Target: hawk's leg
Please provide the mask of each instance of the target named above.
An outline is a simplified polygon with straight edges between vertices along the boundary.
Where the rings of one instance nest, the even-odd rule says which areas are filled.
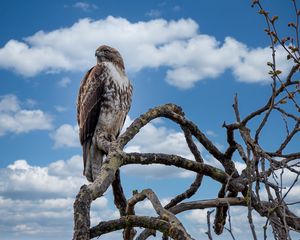
[[[116,139],[111,135],[103,132],[99,133],[97,130],[95,135],[94,135],[90,149],[91,158],[90,165],[90,170],[92,176],[92,180],[93,182],[100,173],[102,165],[106,155],[107,155],[110,145],[111,141],[113,141]]]
[[[93,142],[98,148],[98,149],[102,151],[106,154],[107,154],[111,145],[111,142],[116,140],[116,139],[113,135],[106,132],[104,132],[97,128],[96,133],[95,135],[94,133]]]

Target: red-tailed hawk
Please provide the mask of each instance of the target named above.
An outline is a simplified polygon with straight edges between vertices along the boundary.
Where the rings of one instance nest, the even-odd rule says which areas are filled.
[[[84,169],[83,173],[90,182],[94,181],[100,171],[105,152],[97,148],[93,142],[93,136],[96,131],[102,137],[109,141],[117,138],[123,126],[127,114],[130,108],[132,92],[132,86],[126,75],[123,59],[117,50],[108,46],[103,45],[96,50],[95,54],[98,63],[87,72],[81,82],[77,103],[77,119],[79,127],[80,142],[83,148],[83,155]]]

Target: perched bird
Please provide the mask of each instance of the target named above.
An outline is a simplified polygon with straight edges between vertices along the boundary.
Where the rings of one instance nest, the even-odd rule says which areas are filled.
[[[83,173],[89,181],[93,182],[99,173],[103,162],[103,158],[106,154],[103,150],[98,148],[94,143],[93,138],[96,131],[99,136],[109,141],[111,141],[117,138],[124,124],[124,122],[131,105],[132,91],[132,86],[126,75],[123,59],[117,49],[104,45],[96,49],[95,55],[98,63],[87,72],[81,82],[77,102],[77,119],[79,127],[79,131],[80,141],[83,148],[83,158],[84,168]]]

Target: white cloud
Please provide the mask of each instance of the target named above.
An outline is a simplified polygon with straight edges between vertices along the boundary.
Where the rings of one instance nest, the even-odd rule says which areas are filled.
[[[71,197],[78,189],[78,188],[83,181],[82,174],[82,158],[76,155],[66,161],[57,161],[51,164],[47,167],[30,166],[26,160],[18,160],[11,164],[6,169],[2,169],[0,177],[0,194],[3,196],[31,198],[38,196],[48,197],[50,195],[53,197]]]
[[[299,202],[300,186],[300,178],[297,178],[297,173],[293,172],[286,168],[282,169],[275,170],[272,174],[268,179],[268,181],[277,186],[278,186],[280,194],[281,195],[283,196],[289,191],[284,200],[286,203],[290,203]],[[260,195],[263,200],[268,201],[268,194],[266,189],[264,185],[260,183]],[[295,159],[295,160],[289,163],[289,165],[293,165],[292,169],[294,169],[294,171],[299,171],[300,167],[296,166],[294,165],[299,159]],[[246,167],[245,163],[241,163],[236,164],[236,166],[238,170]],[[288,207],[293,211],[298,207],[297,203],[296,205],[292,205]],[[275,192],[271,187],[270,190],[273,196],[276,196]],[[281,157],[276,160],[281,161]],[[259,166],[259,170],[261,171],[261,166]],[[291,187],[293,183],[293,187],[291,189]]]
[[[150,152],[159,153],[176,154],[185,157],[189,159],[193,159],[193,155],[191,154],[186,142],[183,132],[178,132],[171,128],[167,128],[161,125],[162,121],[157,121],[149,123],[144,127],[141,130],[130,143],[126,146],[125,151],[128,152]],[[153,164],[148,166],[138,165],[129,165],[122,168],[125,174],[133,175],[142,177],[155,179],[162,178],[178,177],[185,178],[195,176],[194,172],[190,172],[174,167],[166,166],[158,164]],[[125,128],[129,125],[131,121],[130,117],[127,117],[125,124]],[[198,145],[199,149],[202,148]]]
[[[193,222],[196,222],[196,224],[206,224],[207,222],[207,210],[193,210],[189,212],[190,213],[186,215],[186,217],[187,219]]]
[[[32,110],[21,109],[20,103],[18,99],[15,95],[5,95],[0,98],[0,136],[4,135],[10,132],[15,133],[26,133],[35,130],[47,130],[52,128],[52,119],[49,115],[38,109]]]
[[[0,112],[15,112],[19,110],[20,109],[19,102],[16,96],[14,95],[5,95],[4,97],[3,95],[0,101]]]
[[[250,48],[231,37],[226,37],[223,42],[218,41],[215,37],[198,32],[199,25],[193,19],[182,19],[174,21],[169,21],[162,19],[135,22],[131,22],[124,18],[110,16],[105,19],[93,20],[85,18],[80,20],[71,26],[48,32],[40,31],[22,41],[10,40],[0,49],[0,67],[13,70],[25,76],[33,76],[41,72],[72,71],[84,71],[95,63],[94,54],[95,49],[101,44],[106,44],[116,47],[123,54],[128,71],[135,72],[147,68],[166,67],[166,79],[170,84],[182,89],[192,88],[198,81],[219,77],[226,70],[231,70],[238,81],[249,82],[267,82],[271,79],[267,76],[268,69],[266,62],[271,60],[271,51],[269,47],[261,48]],[[287,67],[283,47],[277,47],[277,65],[286,75]],[[81,7],[86,3],[81,2]]]
[[[145,200],[137,203],[135,207],[135,209],[136,215],[153,216],[157,216],[157,214],[151,202],[146,198]],[[167,205],[170,202],[171,198],[162,198],[160,199],[159,199],[162,205],[163,206]],[[158,196],[157,196],[158,198],[160,197]]]
[[[32,235],[36,234],[40,232],[40,230],[33,227],[29,226],[25,224],[20,224],[18,225],[17,225],[13,227],[12,228],[13,231],[17,233],[23,233],[27,234]]]
[[[73,126],[69,124],[64,124],[57,128],[51,135],[51,137],[54,141],[54,146],[55,148],[68,147],[78,147],[80,146],[79,139],[79,130],[77,125]]]
[[[71,79],[67,77],[63,77],[60,81],[57,82],[58,86],[63,87],[68,87],[66,86],[70,85],[71,81]]]
[[[297,174],[285,168],[283,172],[281,169],[274,171],[274,177],[270,177],[270,182],[272,182],[272,183],[283,187],[282,192],[283,196],[288,190],[289,192],[284,200],[288,203],[298,202],[299,201],[300,189],[300,178],[297,179]],[[296,171],[300,171],[300,167],[295,166],[292,168]],[[291,162],[290,165],[294,164],[298,160],[294,160],[294,162]],[[263,196],[264,194],[267,200],[267,196],[266,192],[263,192]],[[295,205],[295,208],[299,207],[299,205]],[[290,189],[291,185],[294,184],[294,186]],[[297,181],[296,182],[296,183],[293,182]]]
[[[55,238],[64,239],[70,239],[72,235],[73,223],[73,207],[74,199],[79,190],[80,186],[86,183],[85,179],[82,175],[82,156],[76,155],[69,159],[56,161],[44,167],[30,165],[26,160],[18,160],[4,168],[0,168],[0,215],[6,217],[0,219],[1,238],[10,239],[51,239]],[[92,205],[91,213],[93,224],[99,223],[99,217],[105,220],[117,217],[115,210],[110,210],[107,197],[103,196],[95,201]]]
[[[78,191],[79,187],[86,181],[82,175],[82,156],[76,155],[69,159],[55,161],[48,165],[43,167],[30,165],[26,160],[18,160],[4,168],[0,169],[0,215],[5,217],[0,220],[0,229],[6,229],[6,234],[11,234],[6,239],[30,239],[42,237],[44,239],[50,239],[57,235],[61,239],[70,239],[72,234],[73,209],[72,208],[75,195]],[[164,148],[149,146],[144,139],[156,133],[163,143],[169,136],[177,136],[178,132],[169,128],[159,126],[163,123],[157,120],[150,128],[139,134],[140,144],[138,141],[133,145],[127,147],[132,149],[135,147],[141,150],[173,151],[173,148],[179,148],[182,154],[187,154],[183,143],[184,139],[174,137],[174,141],[168,142],[172,147],[162,146]],[[183,222],[192,236],[205,237],[205,231],[207,230],[206,219],[206,210],[195,210],[178,215]],[[231,207],[231,214],[235,237],[238,239],[248,239],[250,232],[247,221],[247,212],[245,207]],[[119,216],[118,211],[110,209],[110,201],[106,195],[98,200],[92,205],[91,217],[92,225],[96,224],[102,220],[113,219]],[[157,174],[158,175],[169,176],[174,173],[178,176],[182,172],[170,168],[160,169],[154,166],[153,170],[149,165],[142,174],[146,176]],[[156,215],[149,201],[143,201],[137,205],[136,209],[138,214],[150,214]],[[254,213],[254,221],[260,237],[262,233],[262,230],[265,220]],[[284,177],[289,184],[293,181],[295,174],[290,172],[286,172],[289,176]],[[105,237],[105,239],[119,239],[120,235],[116,233]],[[230,236],[226,232],[219,237],[214,235],[214,239],[223,239]],[[295,187],[295,192],[291,193],[296,199],[299,194],[299,188]],[[167,198],[161,198],[163,205],[171,199]],[[237,168],[243,168],[245,164],[241,163]],[[132,121],[128,117],[127,124]],[[210,164],[215,160],[209,159]],[[151,146],[152,142],[149,138],[149,143]],[[130,172],[131,176],[135,172]]]
[[[71,70],[71,64],[61,52],[50,47],[45,47],[41,48],[35,47],[31,47],[25,43],[14,40],[11,40],[6,43],[4,47],[0,49],[0,65],[2,68],[11,69],[16,72],[25,76],[33,76],[43,71],[56,71],[62,69]]]
[[[262,81],[267,82],[272,81],[268,74],[268,72],[272,69],[266,65],[267,62],[271,62],[271,49],[267,47],[265,48],[247,49],[244,54],[241,55],[241,60],[233,67],[233,71],[238,81],[253,83]],[[276,57],[277,55],[276,63],[279,70],[283,71],[284,75],[287,75],[290,63],[286,61],[287,52],[280,46],[276,48]]]
[[[80,187],[85,181],[82,175],[82,157],[76,155],[69,159],[56,161],[45,167],[35,166],[30,165],[26,160],[18,160],[4,168],[0,169],[0,214],[7,217],[0,219],[0,229],[7,229],[1,234],[8,239],[31,239],[41,237],[44,239],[49,239],[54,236],[60,236],[60,239],[70,239],[72,232],[73,207],[74,198]],[[107,204],[107,199],[103,196],[98,204],[98,208],[106,209]]]
[[[236,161],[234,162],[235,164],[235,166],[237,170],[239,173],[240,175],[245,168],[246,170],[246,164],[244,162],[240,162]]]
[[[248,221],[247,215],[247,211],[246,207],[236,206],[231,206],[230,209],[231,221],[233,234],[237,240],[238,239],[244,240],[249,239],[249,236],[252,236]],[[190,225],[190,233],[194,236],[198,236],[199,238],[207,236],[205,233],[207,230],[207,211],[213,209],[205,209],[201,210],[194,210],[187,212],[183,214],[183,219],[186,219]],[[263,227],[265,223],[266,219],[260,217],[254,210],[252,213],[256,232],[258,236],[258,240],[263,238]],[[213,239],[232,239],[228,232],[225,228],[223,234],[218,236],[214,232],[212,227],[211,230]],[[211,224],[213,225],[214,218],[215,216],[215,212],[213,212],[210,217]],[[272,236],[270,225],[267,232],[269,238]],[[229,228],[228,221],[228,217],[226,223],[225,227]]]
[[[73,6],[74,8],[78,8],[84,11],[89,11],[93,10],[98,9],[98,6],[94,4],[91,4],[87,2],[76,2]]]
[[[128,145],[125,150],[128,152],[133,150],[133,149],[137,152],[149,152],[162,153],[177,154],[184,157],[192,158],[192,156],[186,142],[184,135],[181,131],[179,132],[173,129],[162,126],[161,122],[151,122],[141,129],[141,130],[135,137]],[[131,122],[130,117],[128,122]]]
[[[59,160],[49,164],[48,168],[48,172],[51,176],[52,175],[60,177],[65,176],[65,177],[70,176],[80,176],[81,178],[83,168],[83,164],[82,157],[78,155],[75,155],[70,158],[71,159],[65,160]]]
[[[192,172],[184,170],[174,167],[167,166],[159,164],[143,165],[133,164],[135,165],[127,165],[122,168],[122,172],[129,176],[141,177],[148,180],[151,179],[155,180],[159,179],[176,178],[174,179],[183,178],[190,178],[196,175]]]

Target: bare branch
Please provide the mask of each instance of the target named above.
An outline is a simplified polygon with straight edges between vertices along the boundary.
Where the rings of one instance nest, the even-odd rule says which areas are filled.
[[[130,164],[139,164],[146,165],[155,163],[158,164],[163,164],[169,166],[174,166],[189,170],[197,173],[201,173],[210,177],[222,183],[226,183],[228,179],[228,175],[226,173],[219,169],[206,164],[200,163],[190,160],[184,158],[176,155],[172,155],[159,153],[160,154],[152,153],[129,153],[124,155],[124,161],[123,165]]]
[[[120,216],[125,216],[126,214],[126,205],[127,201],[125,197],[121,183],[120,175],[120,171],[118,169],[116,172],[114,181],[112,182],[112,186],[114,198],[114,201],[116,206],[119,210],[120,214]]]
[[[204,200],[194,201],[189,202],[181,203],[169,209],[172,213],[177,214],[186,211],[196,209],[203,209],[216,207],[221,206],[228,206],[228,204],[231,206],[246,206],[247,204],[245,199],[240,197],[236,197],[232,198],[228,197],[226,198],[220,198]]]
[[[278,149],[276,151],[277,153],[281,153],[286,147],[290,141],[291,141],[295,134],[299,132],[300,130],[300,122],[297,122],[294,127],[292,131],[288,134],[286,138],[282,143]]]
[[[174,214],[164,208],[163,207],[160,202],[155,193],[150,189],[146,189],[142,191],[142,192],[134,194],[134,195],[128,202],[128,207],[127,211],[128,213],[132,213],[135,205],[137,202],[142,201],[146,198],[149,199],[152,204],[153,207],[157,213],[160,217],[162,219],[170,223],[171,226],[170,230],[175,229],[180,232],[184,238],[182,239],[192,239],[190,235],[188,234],[180,221],[176,218]],[[168,235],[172,236],[169,231]]]
[[[179,237],[183,236],[181,232],[180,232],[175,229],[171,232],[171,224],[166,221],[157,218],[144,216],[136,216],[132,215],[134,216],[128,216],[120,217],[122,218],[116,220],[104,221],[100,223],[96,226],[90,229],[90,238],[88,239],[98,237],[111,232],[127,228],[128,227],[140,227],[149,228],[157,230],[161,232],[170,232],[173,238]]]

